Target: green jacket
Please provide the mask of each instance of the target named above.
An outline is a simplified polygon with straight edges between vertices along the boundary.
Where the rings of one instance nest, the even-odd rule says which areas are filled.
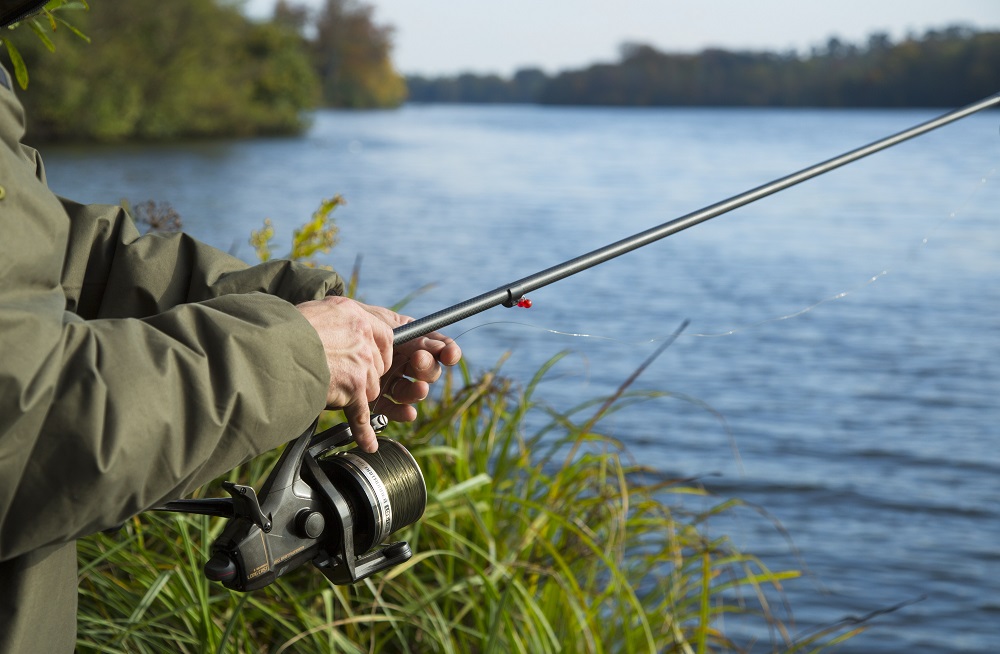
[[[0,67],[0,652],[61,652],[74,650],[76,615],[76,539],[113,526],[164,500],[174,499],[301,433],[324,407],[329,375],[320,339],[292,304],[343,291],[342,280],[335,274],[277,261],[253,267],[181,234],[140,236],[127,214],[118,206],[84,206],[57,198],[47,187],[38,153],[22,145],[24,114],[10,87],[10,76]]]

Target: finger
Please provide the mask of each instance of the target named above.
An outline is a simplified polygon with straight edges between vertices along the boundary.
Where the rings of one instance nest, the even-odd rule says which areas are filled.
[[[391,328],[383,322],[377,321],[373,321],[371,326],[372,328],[372,341],[375,347],[373,353],[378,375],[380,376],[384,374],[392,368],[394,350],[392,341],[393,337]]]
[[[384,388],[388,389],[391,383],[402,377],[419,377],[426,381],[433,381],[433,379],[424,379],[427,375],[424,371],[436,365],[436,359],[426,351],[420,350],[404,353],[397,350],[394,356],[392,368],[383,376],[383,382]]]
[[[396,362],[403,358],[409,365],[404,368],[396,368],[397,372],[431,382],[436,381],[441,373],[440,364],[451,366],[457,364],[461,359],[461,349],[452,341],[446,341],[439,338],[422,337],[397,348]]]
[[[408,355],[420,351],[427,351],[442,364],[450,366],[457,364],[461,359],[462,354],[461,349],[454,340],[437,332],[434,332],[397,347],[397,351],[402,352]]]
[[[449,340],[439,334],[433,333],[410,340],[398,346],[397,350],[408,355],[421,350],[426,350],[436,357],[438,353],[447,346]]]
[[[362,450],[371,453],[377,451],[378,447],[376,434],[370,424],[371,417],[369,408],[367,402],[363,402],[359,404],[355,403],[343,409],[355,441]]]
[[[380,374],[376,367],[367,367],[366,371],[367,375],[364,388],[365,399],[368,403],[373,402],[378,399],[382,392],[382,380],[384,376]]]
[[[433,355],[424,349],[413,353],[406,362],[402,372],[405,376],[410,377],[427,382],[435,382],[441,375],[441,367]]]
[[[414,380],[410,380],[403,377],[396,377],[386,388],[386,395],[395,402],[401,404],[410,404],[421,401],[427,398],[430,388],[429,384],[424,381]]]
[[[359,303],[363,308],[371,314],[387,324],[392,328],[394,328],[414,321],[412,317],[399,314],[387,308]]]
[[[391,402],[387,402],[377,410],[392,422],[412,422],[417,418],[418,412],[414,406],[409,404],[396,404]]]
[[[437,358],[440,363],[447,366],[453,366],[459,363],[462,357],[462,352],[460,347],[454,340],[448,339],[445,348],[437,354]]]

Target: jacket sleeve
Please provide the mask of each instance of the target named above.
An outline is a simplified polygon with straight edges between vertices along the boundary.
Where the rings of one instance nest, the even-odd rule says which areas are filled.
[[[69,247],[66,256],[61,282],[67,298],[67,308],[86,318],[148,316],[180,304],[205,300],[229,294],[237,294],[257,291],[275,295],[295,304],[330,294],[344,294],[344,282],[335,272],[307,267],[300,263],[276,260],[251,267],[234,257],[200,242],[183,233],[139,235],[131,219],[121,207],[104,205],[82,205],[63,199],[63,205],[70,218]]]
[[[321,342],[291,302],[322,295],[338,284],[329,273],[301,271],[284,263],[253,269],[183,236],[139,238],[118,210],[61,203],[46,187],[37,155],[19,144],[24,124],[12,93],[0,87],[0,561],[113,526],[156,503],[179,496],[301,433],[323,408],[329,379]],[[67,249],[69,234],[78,240]]]

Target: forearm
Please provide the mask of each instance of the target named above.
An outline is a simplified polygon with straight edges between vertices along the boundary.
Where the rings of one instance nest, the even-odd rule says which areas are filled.
[[[24,380],[17,398],[6,397],[4,411],[20,414],[0,440],[0,561],[48,544],[67,541],[116,524],[165,499],[173,499],[301,433],[324,407],[329,379],[319,338],[291,304],[265,294],[225,297],[181,307],[144,320],[80,320],[70,315],[42,368]]]

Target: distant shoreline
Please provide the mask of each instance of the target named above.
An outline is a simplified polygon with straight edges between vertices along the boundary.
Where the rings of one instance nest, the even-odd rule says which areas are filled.
[[[537,68],[525,68],[508,77],[468,73],[441,77],[407,76],[408,103],[499,104],[508,103],[577,106],[868,108],[935,108],[960,106],[1000,91],[1000,32],[980,32],[967,27],[953,26],[894,43],[884,34],[872,34],[863,46],[848,44],[834,38],[804,57],[794,53],[751,52],[710,49],[694,54],[668,54],[642,44],[622,45],[620,61],[550,75]]]

